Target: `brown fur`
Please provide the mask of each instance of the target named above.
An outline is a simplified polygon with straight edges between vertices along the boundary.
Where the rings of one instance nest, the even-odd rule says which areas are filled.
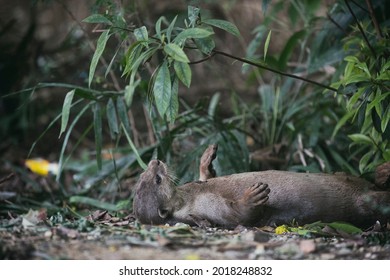
[[[149,163],[148,169],[142,174],[137,185],[134,200],[134,213],[140,222],[150,224],[172,223],[181,222],[202,226],[217,225],[225,227],[234,227],[241,224],[251,226],[277,225],[295,222],[303,224],[319,221],[326,222],[341,221],[348,222],[360,226],[367,226],[372,225],[378,220],[384,223],[390,220],[390,213],[382,214],[383,206],[390,207],[390,192],[373,190],[374,186],[370,183],[362,179],[347,175],[313,174],[276,171],[249,172],[214,178],[206,177],[206,181],[191,182],[176,188],[169,178],[166,165],[160,161],[154,160]]]

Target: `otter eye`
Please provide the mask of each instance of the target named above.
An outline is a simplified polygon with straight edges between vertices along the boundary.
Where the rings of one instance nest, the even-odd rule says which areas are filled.
[[[161,184],[162,179],[160,175],[159,177],[158,173],[155,178],[156,185],[157,183],[158,185]]]

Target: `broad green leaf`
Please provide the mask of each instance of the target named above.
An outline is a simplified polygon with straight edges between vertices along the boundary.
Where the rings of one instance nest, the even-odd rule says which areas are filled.
[[[171,38],[172,32],[173,30],[178,16],[176,15],[175,17],[170,24],[167,29],[166,34],[168,42],[169,43],[171,42]]]
[[[184,30],[176,36],[176,37],[173,41],[177,43],[181,43],[187,39],[190,38],[198,39],[207,37],[213,34],[215,34],[214,33],[204,29],[200,28],[190,28]]]
[[[119,97],[117,99],[116,105],[118,113],[118,116],[120,121],[123,125],[125,129],[129,134],[131,130],[131,128],[128,113],[127,108],[124,101],[123,102],[123,98]]]
[[[158,70],[157,74],[156,75],[153,87],[153,91],[157,108],[160,115],[162,117],[164,116],[169,105],[170,100],[171,96],[171,83],[170,74],[167,62],[165,61]]]
[[[144,26],[141,27],[134,30],[134,36],[136,37],[137,41],[141,41],[146,42],[148,41],[148,35],[147,28]]]
[[[334,229],[339,230],[340,230],[349,234],[353,234],[362,233],[362,231],[361,229],[354,226],[350,224],[338,222],[332,222],[327,225]]]
[[[373,145],[374,144],[371,138],[363,134],[352,134],[347,136],[353,141],[357,143]]]
[[[96,155],[97,165],[100,170],[102,166],[102,159],[101,155],[102,147],[102,122],[101,109],[100,104],[96,101],[94,108],[93,106],[94,124],[95,143],[96,147]]]
[[[174,60],[186,63],[190,62],[187,56],[183,50],[176,44],[172,43],[171,43],[164,45],[164,52],[166,53],[174,59]]]
[[[131,46],[127,53],[129,53],[125,56],[127,57],[126,61],[126,65],[124,70],[122,76],[124,76],[132,72],[132,71],[136,71],[138,67],[140,62],[139,58],[141,54],[144,47],[144,45],[142,45],[142,41],[138,41]],[[134,63],[138,61],[139,62],[138,64]]]
[[[135,146],[129,135],[129,134],[123,124],[122,122],[122,127],[124,131],[126,137],[128,141],[130,146],[134,153],[136,157],[137,161],[141,167],[142,168],[145,170],[147,169],[147,166],[143,161],[138,152],[138,151]]]
[[[108,24],[112,25],[112,22],[108,19],[102,15],[100,14],[92,14],[83,20],[83,22],[88,23],[101,23]]]
[[[97,42],[97,46],[90,65],[89,72],[88,86],[90,87],[91,85],[92,80],[95,73],[96,67],[99,60],[105,48],[107,42],[110,36],[109,31],[110,30],[105,30],[100,36]]]
[[[88,197],[82,196],[73,196],[69,198],[69,202],[72,203],[76,203],[83,204],[106,210],[109,211],[117,211],[119,210],[117,206],[117,205],[105,202]]]
[[[240,34],[240,33],[237,27],[232,23],[224,20],[216,19],[206,19],[201,22],[218,28],[226,31],[236,36],[239,36]]]
[[[59,137],[60,138],[62,134],[66,129],[68,123],[70,112],[70,110],[75,90],[73,89],[66,94],[63,105],[62,111],[61,128],[60,132]]]
[[[178,92],[179,84],[178,79],[176,76],[175,78],[172,85],[171,94],[168,107],[166,112],[167,120],[171,123],[173,124],[178,114],[179,105],[178,98]]]
[[[110,131],[110,135],[112,140],[116,139],[117,135],[119,134],[118,121],[114,103],[112,99],[113,98],[110,98],[107,104],[106,109],[107,118]]]
[[[205,38],[195,39],[196,46],[198,47],[201,52],[209,56],[215,47],[215,43],[212,37],[211,36]]]
[[[264,62],[266,59],[267,54],[270,41],[272,32],[272,30],[270,30],[267,36],[264,47]]]
[[[186,63],[175,61],[174,64],[174,69],[176,73],[177,76],[184,85],[189,88],[191,83],[192,75],[191,69],[189,65]]]

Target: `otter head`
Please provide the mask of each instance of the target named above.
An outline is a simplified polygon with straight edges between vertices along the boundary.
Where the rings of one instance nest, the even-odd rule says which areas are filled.
[[[150,224],[161,224],[166,222],[166,220],[170,215],[172,211],[169,206],[170,201],[173,196],[175,191],[173,181],[169,174],[166,164],[158,160],[152,160],[148,165],[147,169],[142,173],[136,185],[133,203],[134,214],[141,223]]]

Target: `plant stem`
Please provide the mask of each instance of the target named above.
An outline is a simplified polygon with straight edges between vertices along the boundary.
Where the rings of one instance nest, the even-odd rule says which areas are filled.
[[[355,14],[351,8],[349,4],[348,0],[344,0],[344,1],[355,21],[363,37],[366,42],[367,45],[375,58],[377,57],[375,50],[374,50],[369,41],[367,37]]]
[[[213,49],[212,53],[213,53],[225,56],[257,67],[266,70],[280,75],[289,77],[313,84],[318,86],[332,91],[337,92],[337,89],[327,85],[305,78],[292,74],[277,70],[269,67],[262,64],[257,63],[244,58],[241,58],[225,52]]]
[[[383,38],[383,34],[376,18],[374,13],[372,5],[371,0],[366,0],[366,4],[367,4],[371,19],[376,30],[377,34],[379,38]]]

